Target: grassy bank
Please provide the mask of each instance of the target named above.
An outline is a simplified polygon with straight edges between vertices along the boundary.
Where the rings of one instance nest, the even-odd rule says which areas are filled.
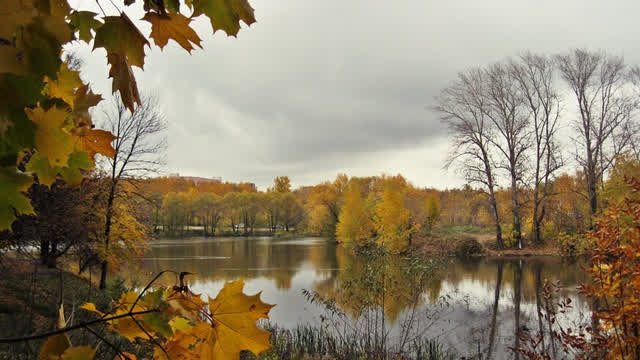
[[[436,254],[440,256],[486,256],[490,257],[513,256],[563,256],[565,255],[556,241],[549,240],[542,244],[533,244],[527,239],[525,239],[525,247],[521,249],[510,247],[503,249],[497,249],[495,246],[495,234],[491,228],[486,228],[469,225],[461,226],[457,225],[455,226],[440,226],[434,229],[431,235],[422,237],[416,242],[419,250],[426,254],[432,255]]]
[[[107,308],[113,298],[119,297],[124,290],[121,282],[112,282],[105,291],[98,290],[89,280],[69,272],[56,269],[50,269],[32,260],[22,260],[3,256],[0,260],[0,322],[0,337],[5,338],[19,337],[53,330],[57,321],[59,305],[62,300],[64,307],[65,318],[70,325],[94,319],[92,314],[78,308],[85,302],[94,302],[98,308]],[[31,359],[38,358],[38,352],[44,340],[32,340],[32,341],[9,344],[0,344],[0,359]],[[106,330],[105,326],[94,326],[93,330],[113,344],[125,350],[144,353],[145,349],[134,346],[124,339]],[[78,330],[69,333],[72,344],[83,344],[97,346],[99,342],[94,335],[85,330]],[[102,344],[95,359],[113,359],[115,353]]]

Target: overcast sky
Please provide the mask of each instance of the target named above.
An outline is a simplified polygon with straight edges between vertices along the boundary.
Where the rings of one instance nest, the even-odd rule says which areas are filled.
[[[353,175],[403,174],[415,185],[442,188],[458,186],[463,183],[456,173],[441,169],[448,147],[447,135],[436,114],[430,110],[435,95],[455,77],[457,72],[473,66],[483,65],[529,50],[553,54],[574,47],[600,49],[624,56],[629,63],[640,63],[640,1],[537,0],[533,1],[410,0],[390,1],[366,0],[251,0],[258,22],[241,30],[237,39],[219,32],[212,36],[210,26],[204,18],[195,23],[205,50],[196,50],[190,55],[172,41],[164,50],[147,48],[145,71],[135,70],[141,92],[158,94],[169,124],[166,173],[254,182],[264,190],[275,176],[288,175],[295,186],[312,184],[331,179],[341,172]],[[89,46],[76,48],[86,62],[83,77],[105,96],[111,93],[104,49],[91,52]],[[130,17],[139,19],[143,13],[127,8]],[[147,36],[150,30],[144,22],[138,21]]]

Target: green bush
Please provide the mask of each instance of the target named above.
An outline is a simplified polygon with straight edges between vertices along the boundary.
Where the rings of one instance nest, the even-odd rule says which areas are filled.
[[[559,250],[562,255],[568,257],[574,257],[584,255],[589,252],[589,243],[585,236],[581,234],[569,234],[562,232],[557,235],[556,239]]]

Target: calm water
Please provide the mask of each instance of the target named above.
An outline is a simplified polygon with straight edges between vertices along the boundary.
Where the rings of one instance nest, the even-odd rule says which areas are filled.
[[[516,324],[536,330],[540,324],[536,309],[536,294],[544,279],[559,280],[563,288],[562,294],[572,298],[574,308],[566,321],[583,321],[589,316],[589,304],[577,295],[576,286],[587,279],[578,265],[564,262],[556,258],[523,258],[519,259],[483,259],[471,261],[446,260],[423,288],[417,289],[400,269],[390,289],[385,313],[389,324],[398,326],[411,307],[402,296],[415,290],[421,293],[416,307],[431,315],[420,321],[426,334],[455,349],[462,355],[475,356],[479,353],[486,355],[489,344],[493,344],[492,358],[512,358],[508,347],[514,345]],[[195,292],[215,296],[226,280],[245,278],[245,292],[251,294],[261,291],[263,301],[276,304],[269,315],[272,321],[287,328],[300,323],[318,323],[323,310],[315,305],[310,305],[302,294],[303,289],[315,291],[324,296],[338,296],[341,283],[346,278],[358,278],[356,270],[364,265],[335,243],[321,238],[303,238],[292,240],[282,240],[270,238],[191,238],[175,240],[163,240],[153,243],[151,252],[144,260],[144,268],[148,273],[167,269],[198,273],[189,283]],[[343,297],[338,303],[347,311],[354,306]],[[140,273],[140,281],[149,275]],[[395,272],[394,265],[387,272]],[[174,281],[168,276],[167,282]]]

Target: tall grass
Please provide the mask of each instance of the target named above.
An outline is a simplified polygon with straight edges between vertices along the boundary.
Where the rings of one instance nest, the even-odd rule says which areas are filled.
[[[272,332],[271,339],[272,349],[261,354],[257,359],[261,360],[282,359],[288,360],[307,359],[338,360],[357,359],[405,359],[428,360],[456,360],[458,356],[434,340],[423,338],[413,341],[407,348],[406,353],[393,353],[389,351],[382,352],[378,349],[369,347],[366,339],[362,337],[342,337],[320,325],[299,325],[292,329],[286,329],[269,323],[262,325],[268,330]],[[247,360],[257,358],[250,353],[244,352],[241,358]]]

